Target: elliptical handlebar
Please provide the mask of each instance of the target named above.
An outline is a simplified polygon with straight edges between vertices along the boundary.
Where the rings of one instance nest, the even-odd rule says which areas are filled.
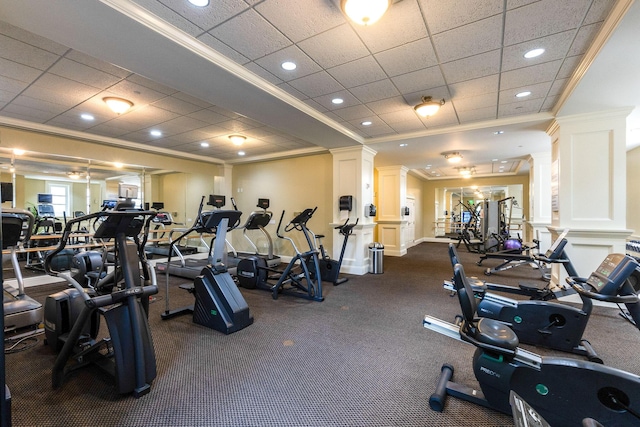
[[[35,222],[35,217],[32,212],[27,210],[11,208],[3,208],[2,211],[3,215],[5,213],[15,215],[22,217],[24,226],[25,217],[29,225],[25,228],[23,225],[23,230],[19,238],[19,242],[27,242],[30,240],[33,230]]]
[[[308,208],[306,209],[295,217],[289,222],[285,228],[285,232],[288,232],[294,229],[299,230],[303,229],[301,228],[306,226],[306,224],[311,218],[317,209],[317,207],[312,208],[314,209]],[[284,216],[284,210],[283,213]]]
[[[567,277],[566,280],[569,285],[581,296],[591,299],[599,301],[612,303],[635,304],[640,302],[638,295],[608,295],[590,291],[586,289],[583,285],[592,286],[588,283],[587,278],[575,277]]]

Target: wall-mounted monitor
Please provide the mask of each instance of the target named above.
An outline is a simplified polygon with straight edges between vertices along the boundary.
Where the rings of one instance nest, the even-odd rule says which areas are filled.
[[[7,202],[13,200],[13,184],[10,182],[1,182],[0,185],[0,189],[1,203]]]
[[[112,209],[116,206],[117,202],[117,200],[113,200],[109,199],[107,200],[103,200],[102,204],[102,208],[108,209]]]
[[[152,202],[151,208],[155,210],[159,210],[164,209],[164,202]]]
[[[48,193],[39,193],[37,196],[37,203],[40,204],[52,204],[53,202],[53,198],[52,194]]]
[[[118,193],[118,197],[124,199],[137,199],[138,197],[138,193],[139,189],[137,185],[128,184],[120,183],[119,186]]]
[[[213,206],[217,208],[222,208],[226,203],[226,197],[223,195],[209,195],[209,200],[207,204],[211,206]]]

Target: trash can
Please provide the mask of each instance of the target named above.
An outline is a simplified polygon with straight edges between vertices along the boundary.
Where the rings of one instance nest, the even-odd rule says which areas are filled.
[[[383,263],[384,247],[381,243],[375,242],[368,245],[369,255],[369,273],[376,274],[383,274]]]

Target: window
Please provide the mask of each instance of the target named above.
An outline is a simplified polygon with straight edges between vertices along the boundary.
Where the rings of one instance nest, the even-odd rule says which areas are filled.
[[[65,212],[70,212],[70,208],[69,203],[70,199],[69,195],[70,189],[68,185],[60,184],[49,184],[49,191],[52,195],[52,203],[54,208],[55,216],[59,218],[63,217]]]

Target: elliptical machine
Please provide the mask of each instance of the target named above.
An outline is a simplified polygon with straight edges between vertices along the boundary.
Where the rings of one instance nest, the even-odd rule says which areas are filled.
[[[463,316],[458,326],[427,315],[423,321],[424,327],[458,340],[472,344],[477,348],[473,358],[473,368],[480,390],[452,382],[453,367],[447,364],[443,365],[436,389],[429,399],[430,407],[436,411],[443,411],[447,394],[510,415],[509,395],[512,390],[520,396],[551,425],[558,426],[579,425],[584,418],[593,418],[604,425],[637,426],[640,421],[640,377],[624,371],[588,361],[556,357],[544,357],[520,348],[518,337],[507,325],[492,319],[477,318],[475,293],[465,275],[462,265],[457,264],[454,269],[454,281]],[[637,296],[625,296],[627,279],[638,267],[638,263],[630,257],[620,254],[610,254],[586,281],[597,291],[590,293],[610,302],[623,301],[636,319],[640,320],[640,311]],[[622,293],[606,295],[602,292]]]
[[[151,219],[155,216],[155,212],[134,210],[99,212],[68,221],[64,230],[58,247],[47,255],[43,266],[48,274],[65,279],[73,287],[47,297],[45,304],[45,325],[46,343],[58,353],[52,372],[52,388],[60,388],[67,374],[92,362],[114,376],[116,387],[119,393],[132,393],[136,398],[150,392],[150,385],[156,375],[156,360],[148,320],[149,296],[158,293],[154,270],[147,262],[144,249]],[[86,289],[74,279],[71,273],[54,270],[51,263],[54,257],[65,248],[75,223],[104,216],[94,235],[96,239],[110,240],[115,246],[115,260],[113,278],[115,285],[112,292],[101,295],[93,289]],[[111,337],[96,341],[100,320],[98,313],[103,315],[110,332]],[[71,358],[75,363],[68,363]]]
[[[309,230],[306,225],[316,211],[317,207],[312,209],[308,208],[293,218],[285,227],[284,232],[297,230],[302,232],[309,246],[309,251],[301,252],[297,247],[293,239],[283,235],[280,230],[285,213],[283,210],[277,229],[277,236],[290,242],[295,252],[295,256],[291,260],[283,272],[267,267],[266,262],[263,258],[254,256],[243,259],[237,265],[237,277],[239,285],[248,289],[258,288],[270,291],[274,300],[281,293],[316,301],[323,301],[321,276],[318,259],[318,254]],[[278,280],[274,285],[268,281]]]
[[[346,277],[339,278],[339,275],[349,236],[352,234],[354,227],[358,224],[359,218],[357,218],[355,223],[349,224],[349,219],[346,220],[344,224],[335,227],[335,229],[339,230],[340,235],[344,236],[340,256],[338,260],[334,260],[327,254],[321,240],[326,236],[320,234],[316,235],[309,230],[312,234],[317,242],[320,253],[318,260],[321,278],[322,281],[331,283],[335,286],[339,285],[348,281]]]

